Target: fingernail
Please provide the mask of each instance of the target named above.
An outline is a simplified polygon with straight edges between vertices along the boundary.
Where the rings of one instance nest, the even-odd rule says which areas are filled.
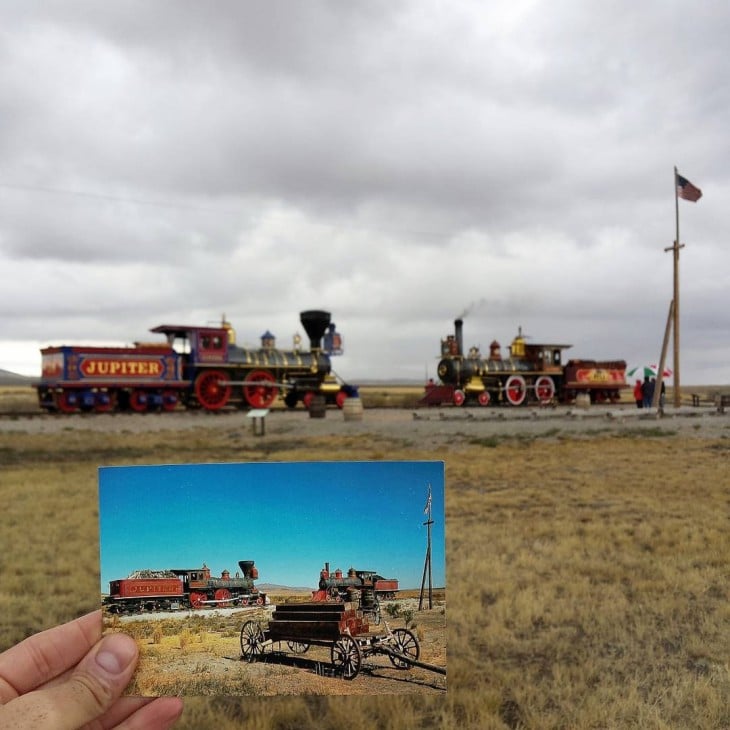
[[[97,664],[108,673],[114,675],[120,674],[126,670],[136,657],[137,653],[137,648],[133,639],[125,634],[112,634],[103,638],[99,649],[95,658]]]

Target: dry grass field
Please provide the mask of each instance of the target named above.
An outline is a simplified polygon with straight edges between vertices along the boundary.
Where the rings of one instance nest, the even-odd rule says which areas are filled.
[[[559,424],[523,432],[519,424],[502,434],[481,435],[460,425],[446,433],[438,420],[424,424],[434,430],[427,441],[403,427],[387,434],[365,423],[356,432],[343,428],[323,436],[302,413],[278,432],[275,419],[263,439],[224,418],[197,419],[191,428],[166,427],[160,419],[139,416],[137,427],[99,428],[94,418],[61,420],[50,432],[16,420],[12,429],[0,430],[0,479],[2,551],[0,555],[0,649],[31,633],[94,609],[98,589],[97,554],[96,470],[99,465],[306,459],[443,459],[447,467],[448,691],[444,693],[391,696],[324,696],[318,691],[295,697],[189,698],[180,728],[332,729],[479,728],[639,728],[730,728],[730,523],[730,417],[650,424],[645,428],[616,424],[568,432]],[[210,655],[226,627],[217,636],[190,634],[186,646],[199,642]]]

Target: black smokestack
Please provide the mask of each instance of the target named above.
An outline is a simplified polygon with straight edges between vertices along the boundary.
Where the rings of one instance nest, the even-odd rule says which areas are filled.
[[[457,354],[462,357],[463,353],[463,321],[461,318],[457,318],[454,323],[455,327],[455,337],[457,345]]]
[[[331,320],[331,313],[318,310],[308,310],[300,313],[300,321],[310,339],[310,349],[321,349],[321,340]]]

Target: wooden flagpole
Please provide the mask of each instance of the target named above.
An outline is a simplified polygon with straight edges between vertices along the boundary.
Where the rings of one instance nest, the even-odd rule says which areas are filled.
[[[427,514],[427,521],[423,524],[427,525],[428,536],[427,537],[427,548],[419,600],[418,611],[422,610],[426,577],[428,574],[428,608],[432,609],[432,581],[431,558],[431,525],[433,524],[432,515],[432,497],[431,486],[429,483],[428,496],[424,512]]]
[[[679,250],[685,246],[680,244],[679,217],[678,171],[675,165],[674,173],[676,237],[673,246],[663,249],[666,251],[673,251],[673,367],[674,389],[674,407],[679,408],[681,404],[680,381],[680,363],[679,304]]]

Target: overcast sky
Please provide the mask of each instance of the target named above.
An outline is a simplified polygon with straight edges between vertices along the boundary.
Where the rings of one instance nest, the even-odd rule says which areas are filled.
[[[658,360],[672,291],[672,255],[664,251],[675,239],[674,166],[704,192],[698,203],[679,200],[682,384],[729,383],[730,353],[727,295],[730,283],[730,163],[730,88],[727,57],[730,3],[717,2],[565,0],[561,2],[436,0],[288,1],[165,1],[3,0],[0,17],[0,368],[38,375],[40,345],[92,342],[115,344],[150,338],[148,329],[162,323],[207,324],[226,314],[242,343],[256,344],[267,328],[288,348],[302,309],[327,309],[343,336],[346,352],[333,366],[345,380],[434,377],[440,339],[453,331],[453,318],[465,312],[464,345],[509,344],[519,325],[534,342],[573,343],[568,357],[623,358],[633,365]]]

